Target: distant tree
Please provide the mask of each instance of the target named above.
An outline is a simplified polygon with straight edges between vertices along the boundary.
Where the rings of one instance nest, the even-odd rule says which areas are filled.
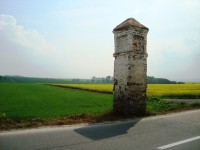
[[[106,81],[107,83],[111,83],[111,76],[106,76]]]
[[[76,78],[78,79],[72,79],[72,82],[77,83],[81,82],[80,81],[80,79]]]
[[[178,82],[178,84],[186,84],[183,82]]]
[[[106,78],[101,77],[100,80],[101,83],[106,83]]]
[[[171,81],[167,79],[163,78],[156,78],[152,76],[148,76],[147,79],[147,83],[150,84],[176,84],[176,82],[175,81]]]
[[[96,77],[94,75],[91,79],[91,82],[96,82]]]

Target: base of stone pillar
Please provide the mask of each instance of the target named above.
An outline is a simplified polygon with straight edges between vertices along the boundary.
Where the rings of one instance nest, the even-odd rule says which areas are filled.
[[[122,116],[133,117],[144,116],[146,113],[146,103],[140,104],[139,105],[133,102],[134,101],[129,101],[117,100],[119,101],[115,101],[113,105],[113,111],[114,115],[118,115]]]

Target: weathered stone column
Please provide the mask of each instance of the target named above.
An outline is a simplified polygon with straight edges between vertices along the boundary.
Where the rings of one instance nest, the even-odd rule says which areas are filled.
[[[114,96],[113,110],[115,114],[127,116],[136,116],[145,114],[146,106],[146,99],[147,77],[147,51],[146,49],[148,28],[141,24],[133,18],[129,18],[117,26],[113,29],[115,45],[115,51],[114,55],[115,59],[114,66],[114,90],[113,88]]]

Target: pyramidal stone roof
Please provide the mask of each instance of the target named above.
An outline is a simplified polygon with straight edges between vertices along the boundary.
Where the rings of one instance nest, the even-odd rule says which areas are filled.
[[[113,30],[113,31],[117,31],[120,30],[125,29],[131,26],[136,27],[143,29],[150,30],[148,28],[141,24],[136,20],[133,18],[129,18],[127,19],[123,22],[115,27]]]

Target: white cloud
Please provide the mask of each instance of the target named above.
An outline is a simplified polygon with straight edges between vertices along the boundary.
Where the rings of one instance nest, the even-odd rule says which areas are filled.
[[[52,75],[52,76],[56,74],[57,73],[53,73],[56,69],[54,68],[59,68],[58,63],[59,65],[59,59],[56,58],[57,54],[59,51],[55,46],[50,44],[46,41],[45,37],[40,34],[37,30],[31,29],[26,29],[22,26],[17,24],[17,23],[16,19],[12,16],[8,15],[0,15],[0,36],[1,50],[0,48],[1,56],[0,64],[1,66],[1,71],[5,74],[14,74],[18,73],[31,76],[38,76],[43,75],[48,73]],[[51,67],[55,69],[53,71]]]
[[[41,52],[46,51],[52,48],[52,46],[46,42],[45,38],[35,30],[33,29],[26,29],[22,26],[17,24],[16,21],[16,20],[13,16],[5,15],[0,15],[0,29],[3,34],[9,38],[10,41],[15,42],[15,43],[28,48],[36,52]]]
[[[0,39],[1,47],[5,47],[0,49],[1,54],[0,67],[0,71],[4,72],[4,74],[15,74],[33,76],[46,76],[51,77],[88,78],[94,75],[105,76],[107,75],[107,73],[112,75],[112,70],[108,70],[113,66],[112,52],[109,56],[111,59],[111,60],[104,58],[109,55],[102,53],[102,48],[97,48],[93,50],[87,50],[96,45],[91,43],[90,39],[85,40],[83,35],[78,36],[74,34],[74,38],[70,37],[70,44],[69,42],[65,45],[66,41],[63,41],[63,44],[60,49],[56,46],[48,42],[43,35],[40,34],[37,30],[31,29],[27,29],[21,25],[17,24],[16,20],[13,16],[5,15],[0,15]]]

